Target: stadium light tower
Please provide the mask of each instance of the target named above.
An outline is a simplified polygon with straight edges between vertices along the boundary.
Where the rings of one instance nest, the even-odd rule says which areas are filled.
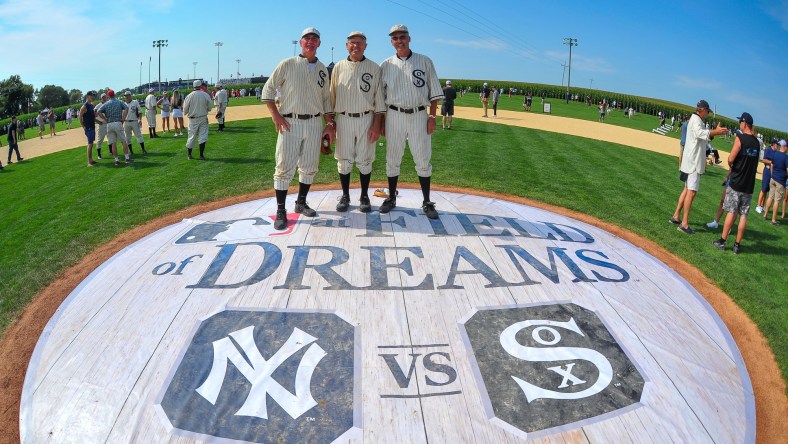
[[[568,37],[563,39],[563,45],[569,45],[569,66],[568,64],[569,71],[568,75],[567,84],[566,103],[569,104],[570,94],[571,72],[572,48],[574,46],[578,46],[578,42],[576,38]]]
[[[197,61],[194,61],[193,64],[194,69],[193,74],[193,79],[196,79],[196,67],[198,63]]]
[[[293,40],[292,43],[294,45],[293,56],[297,55],[296,54],[296,45],[298,44],[298,40]]]
[[[215,45],[217,48],[217,78],[216,82],[220,82],[220,55],[219,57],[221,45],[222,46],[223,46],[223,42],[216,42]]]
[[[240,65],[241,59],[236,59],[237,65],[237,78],[240,79]]]
[[[168,46],[168,40],[153,40],[153,47],[158,48],[158,58],[159,56],[158,65],[158,91],[161,91],[161,48]]]

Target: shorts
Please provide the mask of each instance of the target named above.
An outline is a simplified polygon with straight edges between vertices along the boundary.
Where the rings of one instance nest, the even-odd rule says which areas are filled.
[[[769,168],[764,168],[762,178],[762,186],[761,190],[764,194],[769,193],[770,189],[771,173],[771,169]]]
[[[723,209],[729,213],[741,215],[746,217],[748,215],[752,198],[752,193],[746,193],[735,191],[730,187],[726,188],[725,197],[723,204]]]
[[[773,201],[777,203],[783,200],[785,196],[785,186],[777,182],[773,179],[770,179],[770,187],[769,196]]]
[[[454,112],[454,103],[443,103],[442,107],[441,108],[441,115],[444,116],[453,116]]]
[[[686,188],[692,191],[698,191],[699,187],[700,179],[700,174],[696,172],[694,173],[688,173],[680,172],[680,180],[685,183]]]
[[[95,140],[96,133],[94,127],[88,127],[83,129],[87,138],[88,144],[93,144]]]
[[[161,117],[164,118],[169,118],[170,116],[170,112],[168,112],[162,111],[161,113]]]
[[[172,112],[172,117],[175,118],[183,118],[183,113],[181,109],[174,109]]]

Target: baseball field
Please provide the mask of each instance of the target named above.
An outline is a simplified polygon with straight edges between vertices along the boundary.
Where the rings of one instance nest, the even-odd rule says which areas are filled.
[[[498,119],[482,119],[477,97],[467,96],[459,100],[453,130],[438,129],[433,136],[433,183],[443,190],[472,189],[479,195],[487,192],[515,196],[531,204],[594,224],[646,250],[670,266],[696,288],[719,313],[736,340],[750,372],[757,401],[758,439],[786,436],[788,412],[785,383],[788,378],[788,309],[785,296],[785,266],[781,266],[788,243],[786,226],[772,226],[752,212],[740,255],[719,252],[710,245],[720,234],[704,225],[714,217],[727,170],[711,166],[705,174],[689,220],[696,236],[685,236],[668,223],[682,185],[678,180],[676,136],[660,136],[647,130],[657,126],[656,117],[639,115],[625,126],[613,125],[624,116],[612,115],[607,124],[595,122],[595,108],[588,108],[588,119],[519,112],[521,99],[503,97]],[[211,132],[204,162],[186,160],[184,140],[160,131],[161,138],[146,142],[147,156],[137,155],[131,165],[115,167],[107,154],[94,168],[85,168],[84,136],[80,129],[61,132],[56,138],[31,137],[19,145],[25,160],[0,172],[2,218],[0,244],[0,384],[4,394],[0,406],[0,441],[18,441],[18,402],[27,363],[43,327],[67,295],[100,264],[127,245],[170,223],[216,208],[271,195],[275,133],[265,107],[243,98],[244,106],[232,106],[227,113],[229,124],[225,134]],[[329,189],[338,187],[334,158],[322,157],[316,183]],[[379,146],[372,174],[377,186],[385,186],[385,146]],[[402,182],[417,183],[412,160],[404,156]],[[583,107],[572,111],[582,115]]]

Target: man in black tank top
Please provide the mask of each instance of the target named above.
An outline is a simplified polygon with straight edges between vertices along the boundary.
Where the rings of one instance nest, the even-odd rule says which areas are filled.
[[[730,168],[730,180],[723,205],[723,209],[728,212],[724,224],[721,238],[713,242],[713,245],[721,251],[724,251],[729,231],[732,227],[737,214],[739,215],[738,229],[733,249],[734,254],[738,254],[740,250],[740,243],[744,234],[753,193],[757,168],[759,161],[760,143],[753,133],[753,117],[745,111],[738,119],[740,132],[735,140],[730,154],[728,158],[728,164]]]
[[[78,114],[78,119],[83,129],[87,139],[87,166],[92,167],[95,163],[92,158],[92,154],[93,144],[95,140],[95,115],[93,101],[96,93],[93,91],[88,91],[86,94],[86,99]]]

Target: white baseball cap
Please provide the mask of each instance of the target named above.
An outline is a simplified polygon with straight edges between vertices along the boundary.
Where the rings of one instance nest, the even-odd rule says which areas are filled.
[[[352,38],[357,36],[362,38],[365,40],[367,39],[364,33],[360,31],[352,31],[347,37],[348,40]]]
[[[451,85],[452,83],[452,81],[451,80],[447,80],[446,83],[446,85]]]
[[[126,90],[128,91],[125,91],[124,95],[127,96],[131,96],[132,94],[130,90]]]
[[[483,86],[488,86],[488,83],[486,82],[484,82]]]
[[[400,32],[407,33],[408,35],[409,31],[406,25],[402,24],[398,24],[391,27],[389,34],[390,36],[395,33]]]
[[[315,34],[319,39],[320,37],[320,33],[316,28],[312,27],[307,27],[302,31],[301,38],[302,38],[309,34]]]
[[[148,92],[151,93],[155,92],[154,91],[154,90],[153,88],[149,88]]]
[[[194,80],[193,83],[193,87],[196,88],[201,87],[203,83],[202,82],[201,80]]]
[[[216,88],[220,88],[224,86],[219,82],[218,81],[215,85]]]

